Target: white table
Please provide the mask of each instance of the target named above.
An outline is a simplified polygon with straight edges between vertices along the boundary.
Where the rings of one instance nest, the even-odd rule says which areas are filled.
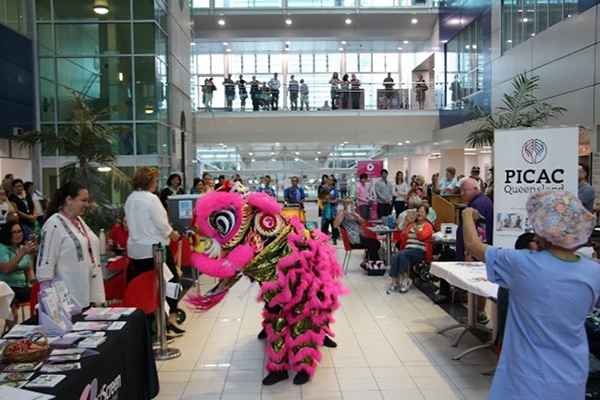
[[[15,295],[13,291],[9,286],[9,285],[4,282],[0,281],[0,319],[5,319],[12,320],[13,317],[10,306],[13,300]]]
[[[452,346],[456,347],[461,339],[467,332],[479,329],[487,329],[482,325],[477,323],[477,296],[485,297],[493,300],[495,305],[495,300],[497,296],[498,285],[487,280],[487,276],[485,264],[480,262],[433,262],[431,266],[430,273],[443,279],[452,285],[468,291],[468,320],[466,324],[461,323],[452,325],[438,331],[438,333],[442,334],[447,331],[458,328],[464,328]],[[494,332],[492,332],[492,341],[485,344],[473,347],[452,358],[454,360],[458,360],[467,354],[477,350],[492,347],[495,334],[495,322],[494,324]],[[492,320],[495,320],[495,306],[492,309]]]

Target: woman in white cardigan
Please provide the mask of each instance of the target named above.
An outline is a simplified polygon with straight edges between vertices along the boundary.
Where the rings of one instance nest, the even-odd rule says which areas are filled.
[[[41,234],[40,253],[38,258],[36,271],[38,280],[43,283],[51,281],[55,276],[60,277],[65,283],[71,294],[84,309],[94,303],[101,303],[105,301],[105,296],[102,273],[100,266],[99,239],[85,223],[81,217],[88,205],[89,195],[87,189],[75,181],[67,183],[56,191],[48,207],[46,218]]]

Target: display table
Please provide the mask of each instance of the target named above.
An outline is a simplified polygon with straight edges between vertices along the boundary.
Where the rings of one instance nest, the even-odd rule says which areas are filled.
[[[480,262],[433,262],[429,273],[445,280],[450,284],[465,290],[468,292],[468,320],[466,324],[461,323],[452,325],[438,331],[438,333],[442,334],[450,330],[458,328],[464,328],[453,344],[451,346],[456,347],[464,335],[468,332],[477,329],[486,329],[484,326],[477,323],[477,296],[482,296],[493,300],[495,304],[498,289],[498,285],[487,280],[487,275],[485,264]],[[451,359],[458,360],[465,355],[477,350],[492,347],[492,342],[468,349]],[[495,321],[496,307],[492,307],[492,320]],[[492,341],[495,335],[492,331]]]
[[[10,306],[15,294],[8,284],[4,282],[0,281],[0,319],[8,319],[12,320],[13,317]]]
[[[383,226],[377,226],[373,227],[366,227],[371,232],[381,236],[386,235],[386,264],[391,267],[392,257],[392,235],[398,232],[402,232],[402,230],[394,228],[393,229]]]
[[[111,331],[105,331],[107,340],[96,349],[100,354],[81,358],[81,369],[64,372],[67,377],[52,389],[27,389],[42,393],[53,395],[58,399],[86,400],[91,399],[150,399],[158,395],[159,388],[158,377],[146,317],[141,310],[137,310],[128,317],[122,317],[119,321],[128,321],[121,330]],[[37,316],[25,322],[29,324],[37,324]],[[73,322],[83,320],[83,315],[73,316]],[[42,374],[38,371],[33,378]]]

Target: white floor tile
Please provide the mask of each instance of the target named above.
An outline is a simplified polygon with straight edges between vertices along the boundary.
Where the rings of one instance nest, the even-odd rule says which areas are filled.
[[[322,360],[311,382],[301,386],[293,384],[294,372],[290,371],[290,379],[265,388],[261,381],[266,374],[265,365],[266,360],[265,343],[256,337],[260,330],[262,305],[253,301],[259,290],[255,285],[248,292],[248,281],[240,281],[221,304],[204,314],[194,314],[191,310],[184,325],[187,334],[176,342],[176,347],[182,350],[182,356],[175,360],[157,363],[161,388],[158,399],[221,400],[299,400],[440,399],[486,399],[491,385],[491,378],[483,376],[479,372],[495,365],[495,354],[489,351],[478,351],[456,362],[450,358],[479,341],[471,335],[466,336],[458,348],[451,347],[451,340],[459,331],[453,331],[446,335],[436,334],[437,328],[453,323],[453,319],[415,288],[404,295],[390,296],[384,294],[389,280],[365,276],[357,265],[359,258],[356,254],[351,261],[350,271],[343,281],[351,289],[349,295],[341,297],[341,307],[335,315],[337,322],[332,325],[338,347],[334,349],[321,348]],[[336,255],[341,258],[344,253],[340,246]],[[203,277],[208,282],[211,287],[214,280]]]

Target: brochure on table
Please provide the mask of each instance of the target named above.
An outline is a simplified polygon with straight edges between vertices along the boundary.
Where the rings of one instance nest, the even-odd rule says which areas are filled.
[[[60,278],[55,277],[50,285],[43,285],[40,289],[38,296],[38,319],[44,333],[48,336],[62,336],[73,329],[73,325],[70,317],[81,312],[81,307],[76,300],[71,296],[65,283]]]

